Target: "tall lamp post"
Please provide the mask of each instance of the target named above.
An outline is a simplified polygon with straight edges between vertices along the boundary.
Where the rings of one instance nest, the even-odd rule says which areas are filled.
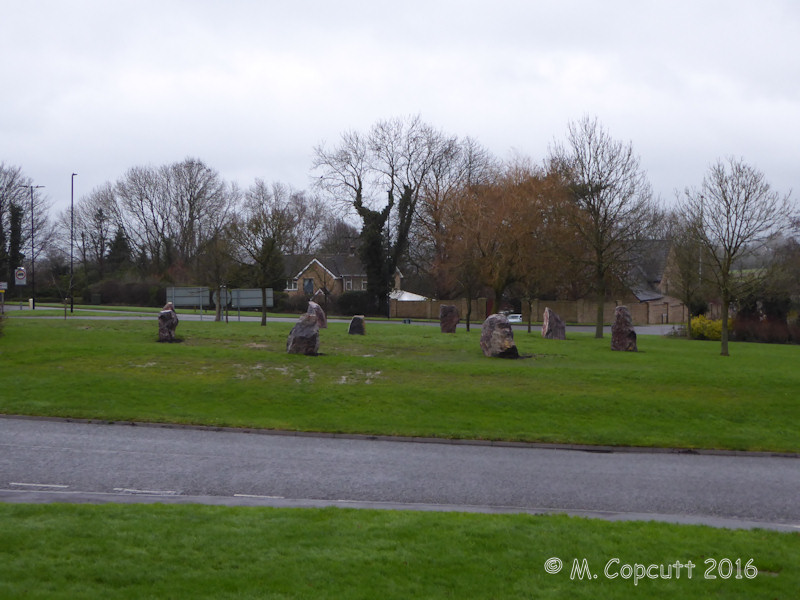
[[[31,310],[36,310],[36,261],[34,256],[33,235],[33,190],[43,187],[43,185],[22,185],[18,187],[26,187],[31,189]]]
[[[26,187],[30,188],[31,214],[31,297],[31,309],[35,311],[35,258],[34,235],[34,189],[43,188],[46,186],[38,185],[23,185],[19,187]]]
[[[70,275],[69,286],[70,308],[70,313],[74,312],[73,280],[74,275],[73,256],[74,232],[74,178],[77,174],[72,172],[71,179],[71,208],[70,212],[71,220],[70,249]]]

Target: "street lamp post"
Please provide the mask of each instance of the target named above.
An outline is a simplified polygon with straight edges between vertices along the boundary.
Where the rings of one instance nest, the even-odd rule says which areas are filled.
[[[35,258],[34,235],[34,189],[42,188],[46,186],[38,185],[23,185],[19,187],[26,187],[30,188],[31,226],[31,309],[35,311]]]
[[[72,172],[71,181],[71,208],[70,212],[71,220],[70,247],[70,275],[69,286],[70,308],[70,313],[74,312],[73,280],[74,275],[73,258],[74,230],[74,178],[77,174]]]

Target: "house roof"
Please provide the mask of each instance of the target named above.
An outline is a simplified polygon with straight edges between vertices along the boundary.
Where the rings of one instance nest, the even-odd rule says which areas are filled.
[[[298,278],[315,262],[318,264],[335,278],[340,278],[344,276],[366,276],[360,260],[357,256],[353,256],[346,254],[324,254],[312,255],[307,254],[303,255],[292,255],[284,257],[285,270],[287,278]]]
[[[342,277],[367,277],[366,272],[358,256],[346,254],[305,254],[284,256],[284,267],[286,278],[297,279],[315,262],[328,272],[333,278],[338,279]],[[398,267],[396,272],[403,276]]]
[[[632,267],[629,275],[631,282],[631,290],[640,302],[656,300],[662,298],[664,294],[659,290],[666,266],[670,249],[670,242],[666,240],[643,240],[638,242],[633,251]]]
[[[428,300],[428,298],[411,292],[400,290],[395,290],[390,293],[390,298],[394,300],[401,301],[423,301]]]

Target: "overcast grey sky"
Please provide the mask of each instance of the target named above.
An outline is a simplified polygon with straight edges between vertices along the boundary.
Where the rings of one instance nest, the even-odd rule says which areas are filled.
[[[379,119],[415,115],[448,133],[475,138],[502,159],[518,153],[540,162],[554,139],[564,139],[567,123],[588,114],[597,117],[614,138],[632,142],[657,194],[670,201],[676,189],[699,184],[711,162],[733,154],[760,168],[778,191],[800,190],[800,3],[795,0],[552,1],[498,0],[311,1],[201,0],[0,0],[0,160],[19,167],[46,191],[57,210],[69,207],[70,175],[75,171],[75,200],[106,181],[115,181],[133,166],[167,164],[190,156],[202,159],[225,178],[246,187],[257,177],[309,189],[313,148],[321,142],[336,143],[342,131],[366,130]]]

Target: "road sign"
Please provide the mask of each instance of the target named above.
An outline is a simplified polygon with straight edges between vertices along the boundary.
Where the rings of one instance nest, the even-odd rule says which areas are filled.
[[[255,289],[236,289],[232,290],[233,301],[232,305],[236,308],[262,308],[262,290],[257,288]],[[272,288],[267,288],[266,300],[268,309],[274,307],[274,297]]]
[[[0,291],[3,291],[8,289],[8,283],[6,282],[0,282]]]
[[[15,284],[18,286],[23,286],[27,285],[27,276],[26,271],[24,267],[19,267],[15,269]]]
[[[175,307],[198,307],[202,309],[209,306],[209,297],[210,293],[208,287],[167,287],[167,301],[172,302]]]

